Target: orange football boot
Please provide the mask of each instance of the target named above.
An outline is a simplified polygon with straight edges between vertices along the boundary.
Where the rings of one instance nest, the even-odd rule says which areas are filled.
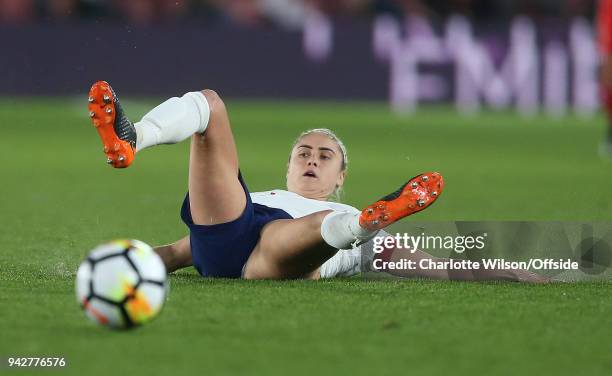
[[[89,92],[88,102],[89,116],[91,117],[93,125],[96,128],[104,146],[104,152],[107,157],[107,163],[116,168],[127,168],[134,160],[136,144],[136,132],[134,126],[125,115],[115,93],[109,84],[104,81],[98,81],[93,84]]]
[[[382,198],[373,204],[368,206],[362,210],[359,220],[359,223],[362,228],[374,231],[379,230],[405,217],[425,209],[433,203],[440,195],[444,186],[444,182],[442,176],[436,172],[428,172],[417,176],[411,179],[396,191]]]

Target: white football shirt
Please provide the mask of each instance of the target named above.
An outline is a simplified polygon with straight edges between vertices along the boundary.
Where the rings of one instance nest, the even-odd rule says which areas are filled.
[[[342,212],[350,212],[361,213],[358,209],[349,205],[333,202],[316,200],[307,198],[295,193],[283,190],[274,190],[270,191],[250,193],[252,202],[274,208],[282,209],[294,218],[300,218],[319,211],[328,210],[332,210]]]

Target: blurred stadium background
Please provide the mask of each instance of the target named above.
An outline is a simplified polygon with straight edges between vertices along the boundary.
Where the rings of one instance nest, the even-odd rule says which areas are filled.
[[[597,106],[597,55],[592,27],[594,1],[482,1],[356,0],[306,1],[284,0],[176,1],[154,0],[116,1],[73,0],[23,1],[1,0],[0,5],[1,43],[9,53],[2,56],[3,69],[8,73],[0,84],[0,94],[81,94],[93,76],[108,77],[127,94],[160,95],[176,94],[176,88],[214,87],[230,97],[285,97],[389,100],[396,111],[410,111],[420,103],[453,103],[462,111],[470,112],[478,109],[481,103],[498,108],[516,108],[526,113],[542,110],[552,114],[562,114],[569,109],[592,115]]]
[[[517,15],[527,15],[539,20],[554,18],[572,18],[578,16],[591,17],[594,11],[594,0],[537,0],[533,1],[525,0],[454,0],[446,1],[432,0],[428,1],[418,0],[265,0],[258,1],[244,0],[138,0],[127,2],[113,0],[3,0],[1,6],[3,23],[22,24],[37,22],[51,22],[98,21],[102,19],[112,22],[128,22],[132,24],[154,24],[194,20],[201,23],[230,23],[237,26],[248,27],[279,27],[285,29],[298,28],[303,25],[304,15],[309,11],[316,11],[335,18],[370,19],[376,15],[386,13],[401,17],[409,15],[418,15],[436,18],[442,18],[455,14],[462,14],[472,17],[476,20],[490,22],[503,21]]]
[[[148,327],[129,333],[112,333],[93,327],[79,310],[73,292],[76,267],[89,249],[112,238],[129,237],[160,245],[186,235],[178,214],[187,179],[188,143],[144,151],[132,168],[119,172],[106,166],[99,141],[87,118],[86,93],[93,80],[109,80],[133,121],[165,98],[196,89],[213,88],[225,99],[236,135],[243,173],[252,191],[283,187],[290,142],[304,129],[323,126],[335,129],[348,146],[351,162],[344,201],[358,207],[382,195],[422,170],[438,170],[446,177],[446,193],[434,207],[418,215],[418,220],[518,220],[611,221],[612,206],[610,162],[597,156],[606,123],[599,109],[594,21],[595,0],[463,0],[441,1],[395,0],[230,0],[226,1],[146,0],[0,0],[0,159],[2,163],[0,242],[1,356],[67,356],[69,374],[106,374],[113,372],[140,374],[178,373],[247,374],[379,373],[456,374],[608,374],[610,368],[610,283],[537,286],[416,281],[409,282],[360,280],[272,282],[201,280],[191,268],[171,276],[171,296],[161,317]]]

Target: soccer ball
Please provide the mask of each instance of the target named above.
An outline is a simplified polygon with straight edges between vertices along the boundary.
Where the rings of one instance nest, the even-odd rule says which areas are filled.
[[[161,259],[149,245],[137,240],[116,240],[99,246],[92,250],[84,261],[79,266],[76,279],[76,292],[78,301],[88,317],[92,320],[102,325],[113,328],[126,329],[141,325],[149,321],[159,313],[165,300],[168,291],[165,267]]]

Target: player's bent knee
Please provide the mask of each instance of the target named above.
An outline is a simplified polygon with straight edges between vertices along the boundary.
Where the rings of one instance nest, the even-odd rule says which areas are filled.
[[[316,231],[320,232],[320,229],[324,219],[327,215],[333,212],[332,210],[325,210],[323,211],[316,212],[312,214],[311,213],[310,223],[314,231]]]
[[[208,102],[210,109],[210,111],[214,113],[214,112],[225,111],[225,105],[223,101],[217,92],[211,89],[203,89],[202,92]]]

